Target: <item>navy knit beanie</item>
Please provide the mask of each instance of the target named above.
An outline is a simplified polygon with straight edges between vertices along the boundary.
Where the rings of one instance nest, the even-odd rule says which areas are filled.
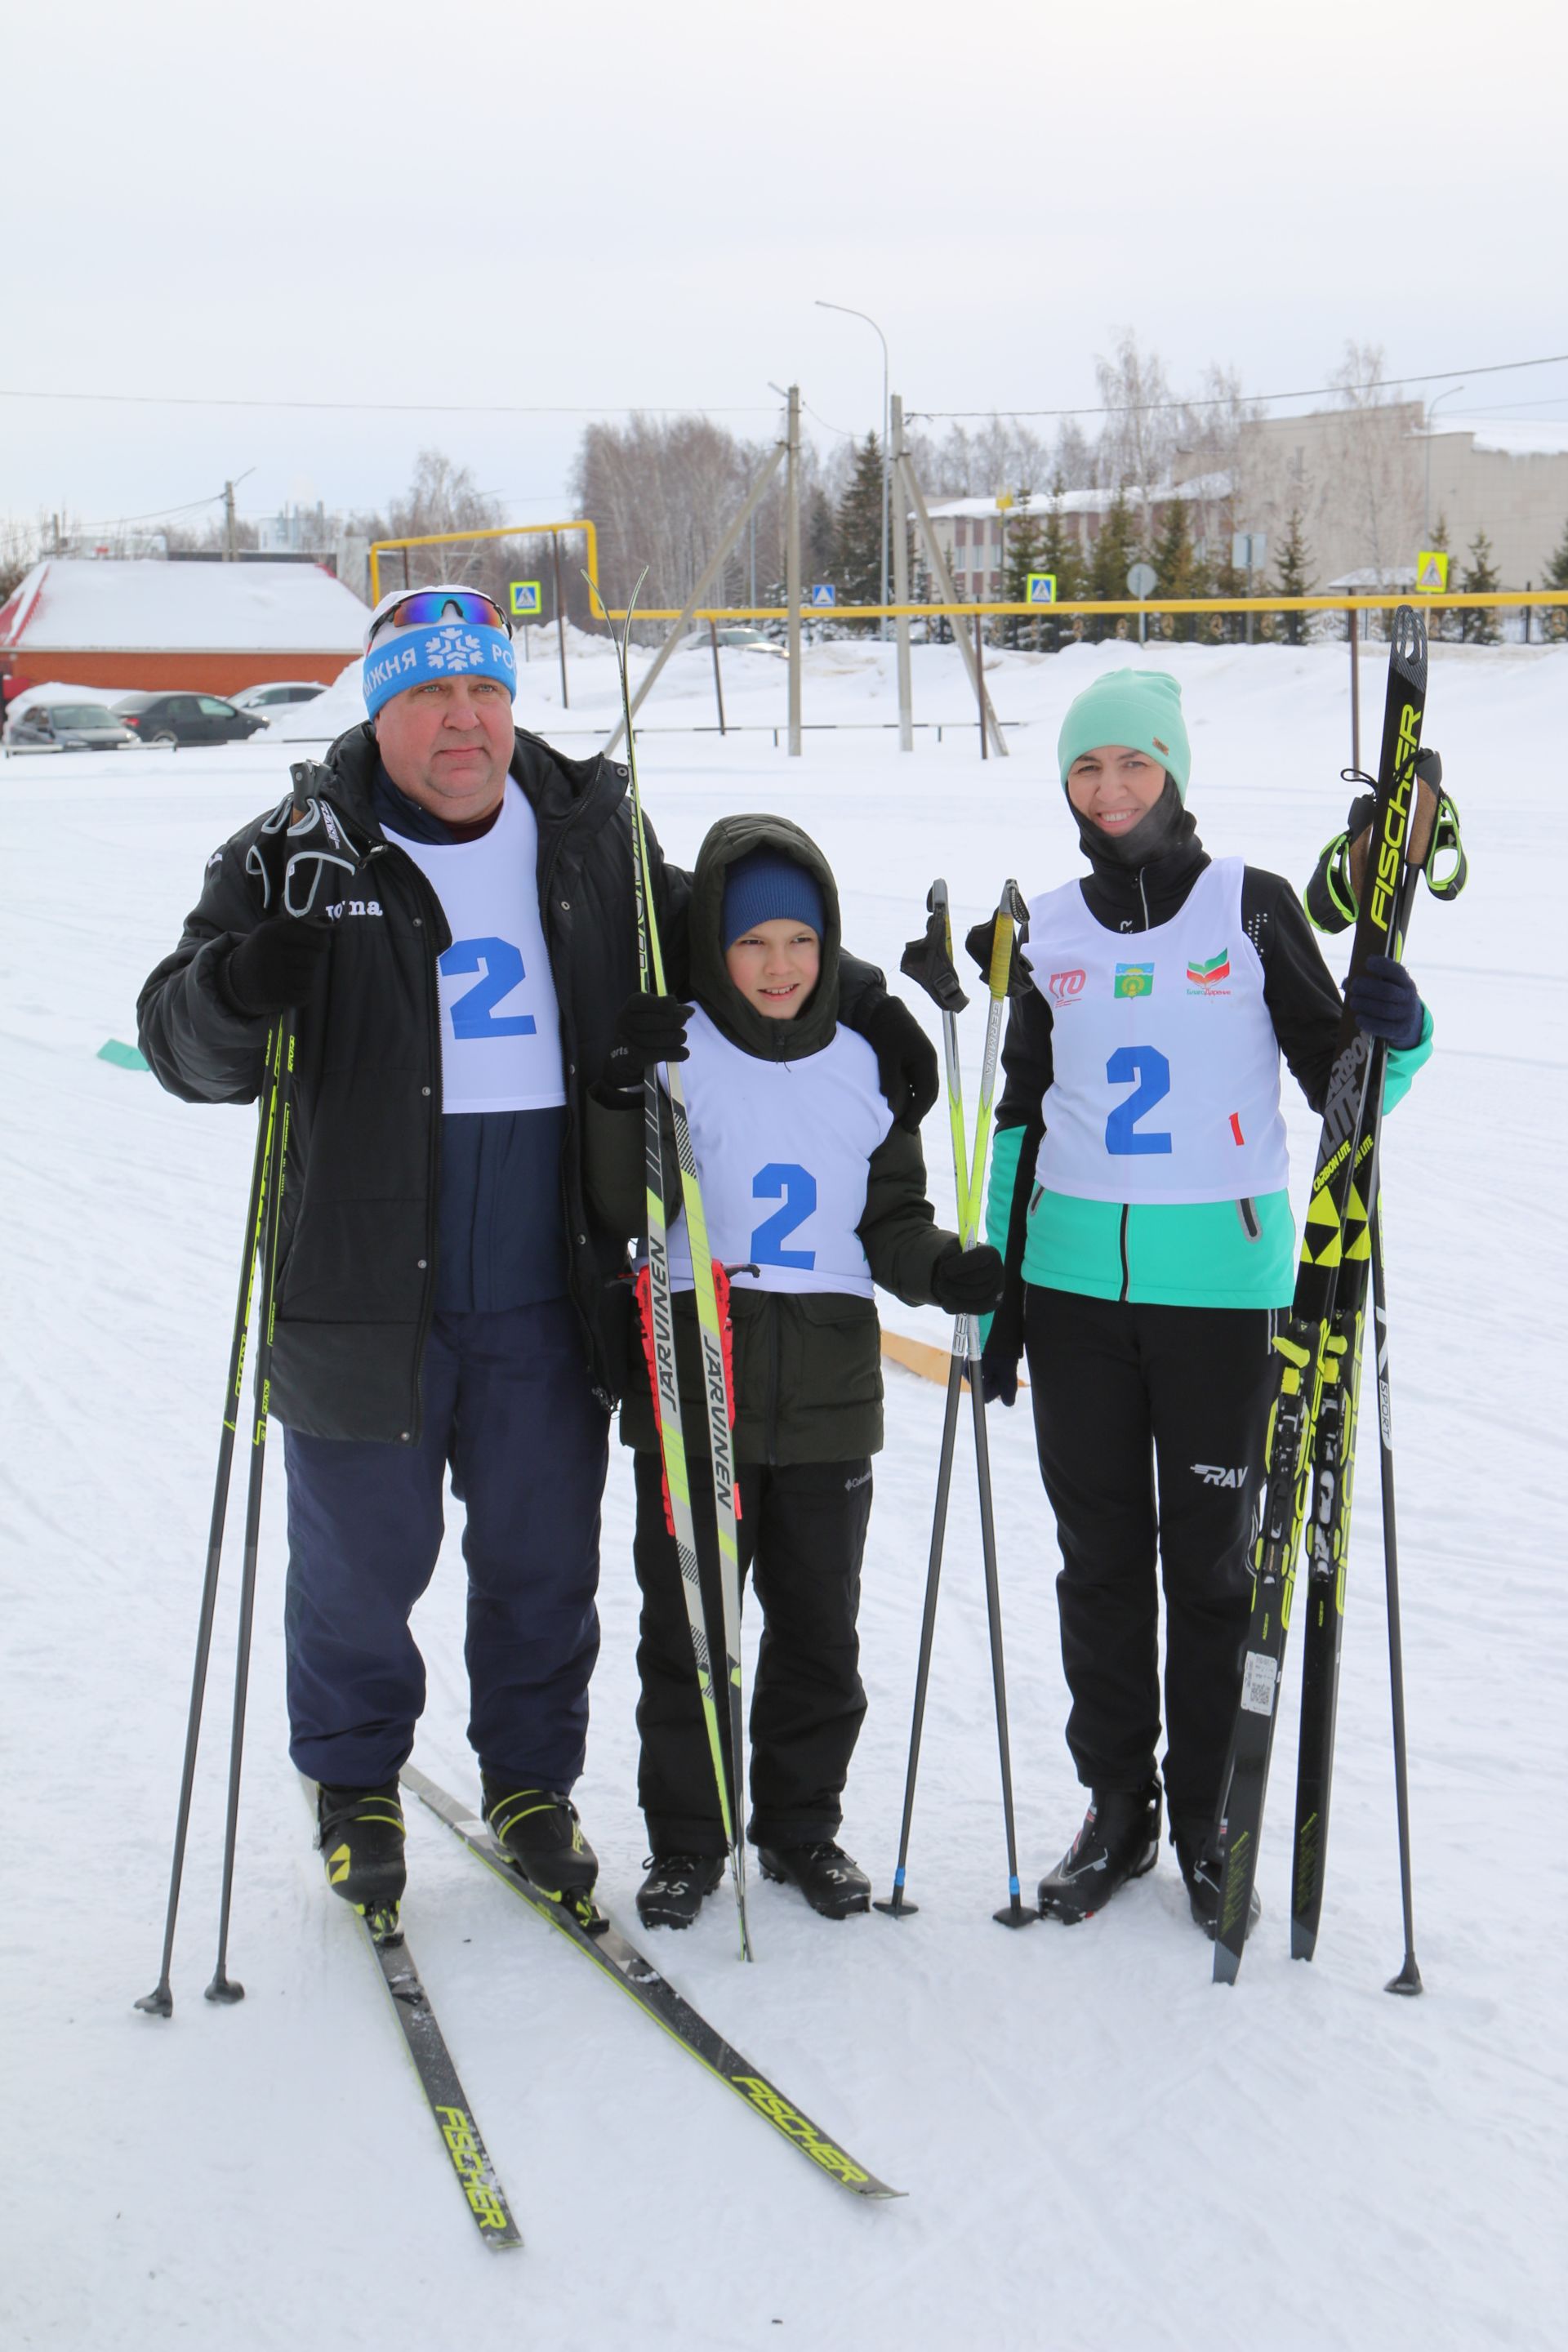
[[[820,942],[826,929],[822,894],[815,879],[801,866],[780,852],[761,848],[734,862],[727,870],[722,902],[722,937],[725,949],[758,925],[777,919],[796,920],[815,930]]]

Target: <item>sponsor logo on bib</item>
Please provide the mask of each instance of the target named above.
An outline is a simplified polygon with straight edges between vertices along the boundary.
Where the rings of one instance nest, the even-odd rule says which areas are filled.
[[[1184,969],[1189,993],[1228,994],[1229,991],[1223,984],[1229,980],[1232,971],[1227,949],[1205,961],[1190,961]]]
[[[1048,983],[1048,994],[1053,1003],[1063,1005],[1071,1003],[1080,996],[1086,985],[1087,973],[1083,968],[1051,973]]]
[[[1154,982],[1154,965],[1151,963],[1117,963],[1112,995],[1119,999],[1137,998],[1152,994]]]

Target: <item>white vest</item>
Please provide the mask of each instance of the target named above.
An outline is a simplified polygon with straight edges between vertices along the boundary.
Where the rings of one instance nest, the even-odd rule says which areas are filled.
[[[1287,1188],[1289,1169],[1279,1098],[1278,1043],[1264,999],[1262,964],[1241,923],[1242,860],[1224,858],[1204,869],[1174,918],[1144,932],[1112,933],[1094,919],[1076,881],[1030,903],[1027,950],[1036,984],[1051,1005],[1054,1080],[1044,1103],[1046,1129],[1037,1160],[1037,1179],[1047,1190],[1078,1198],[1135,1204],[1187,1204],[1268,1194]]]
[[[689,1059],[680,1067],[712,1256],[724,1265],[754,1265],[758,1273],[732,1277],[738,1287],[785,1292],[836,1292],[870,1297],[874,1282],[857,1228],[866,1211],[868,1163],[892,1127],[892,1115],[879,1086],[875,1052],[860,1035],[841,1026],[823,1051],[795,1062],[763,1059],[730,1042],[700,1006],[687,1027]],[[669,1229],[671,1279],[677,1288],[691,1288],[690,1255],[683,1213]]]
[[[557,1001],[538,901],[538,829],[533,811],[520,785],[509,776],[497,821],[488,833],[470,842],[437,845],[387,832],[430,881],[452,933],[452,944],[439,961],[443,1112],[447,1114],[481,1114],[557,1108],[566,1100]]]

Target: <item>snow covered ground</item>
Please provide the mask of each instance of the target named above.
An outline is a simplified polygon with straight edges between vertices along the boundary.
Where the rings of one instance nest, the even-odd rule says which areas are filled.
[[[1289,1706],[1259,1884],[1267,1913],[1235,1990],[1216,1990],[1171,1858],[1082,1929],[995,1927],[1005,1873],[976,1528],[962,1455],[910,1876],[918,1920],[820,1923],[779,1888],[754,1888],[755,1967],[739,1968],[725,1901],[658,1954],[684,1991],[825,2125],[910,2196],[868,2210],[841,2197],[515,1905],[416,1805],[407,1928],[528,2243],[502,2262],[478,2251],[366,1952],[324,1886],[283,1742],[280,1475],[269,1479],[232,1961],[249,1995],[236,2011],[207,2007],[220,1832],[225,1675],[214,1690],[169,2025],[131,2011],[155,1977],[188,1673],[253,1126],[247,1115],[185,1108],[96,1051],[132,1034],[134,993],[195,896],[208,850],[283,787],[280,745],[0,765],[5,1228],[3,1399],[5,2188],[0,2325],[29,2352],[383,2347],[944,2347],[968,2336],[1062,2348],[1536,2347],[1562,2342],[1564,2110],[1561,1349],[1568,978],[1561,947],[1568,654],[1436,650],[1427,722],[1463,812],[1474,879],[1456,906],[1421,901],[1409,955],[1437,1019],[1437,1054],[1388,1129],[1386,1192],[1423,2001],[1383,1994],[1401,1955],[1375,1475],[1364,1456],[1349,1605],[1331,1878],[1316,1962],[1288,1959]],[[648,732],[641,762],[665,846],[689,861],[713,816],[745,805],[787,812],[817,835],[842,877],[847,938],[893,969],[939,871],[971,920],[1009,872],[1038,889],[1076,867],[1051,755],[1063,704],[1120,647],[1002,659],[990,675],[1013,757],[982,765],[972,727],[901,757],[889,730],[810,733],[799,762],[774,749],[784,666],[726,656],[731,738]],[[1207,845],[1302,877],[1349,798],[1343,647],[1150,653],[1182,677],[1195,757],[1191,799]],[[862,1616],[871,1711],[850,1788],[846,1838],[886,1889],[894,1853],[942,1395],[892,1370]],[[1077,1824],[1053,1609],[1054,1541],[1024,1412],[992,1414],[1023,1864],[1031,1885]],[[603,1653],[583,1806],[610,1906],[628,1919],[645,1844],[634,1793],[630,1479],[617,1453],[605,1504]],[[456,1533],[418,1623],[432,1673],[419,1760],[468,1792]],[[579,753],[611,701],[610,664],[574,649],[569,715],[552,662],[528,667],[519,715]],[[838,645],[810,657],[806,719],[889,720],[888,655]],[[679,655],[647,709],[651,727],[712,719],[710,665]],[[972,709],[954,654],[917,654],[917,715],[960,723]],[[1382,692],[1376,655],[1363,670],[1370,757]],[[926,1131],[937,1196],[952,1198],[936,1118]],[[1290,1111],[1299,1191],[1313,1122]]]

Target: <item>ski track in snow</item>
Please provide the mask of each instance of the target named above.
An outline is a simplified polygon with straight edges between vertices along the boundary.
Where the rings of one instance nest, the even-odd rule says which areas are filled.
[[[233,2013],[208,2007],[246,1450],[239,1456],[169,2026],[131,2013],[154,1975],[254,1124],[250,1114],[185,1107],[94,1056],[106,1037],[132,1038],[136,992],[194,900],[210,848],[279,793],[292,746],[0,764],[5,1202],[3,1549],[7,2216],[0,2327],[28,2352],[376,2346],[554,2347],[948,2346],[962,2331],[1065,2348],[1532,2347],[1561,2341],[1564,1867],[1558,1821],[1563,1699],[1561,1371],[1548,1318],[1566,1296],[1560,1182],[1568,1016],[1559,950],[1568,660],[1435,648],[1427,724],[1462,810],[1473,878],[1456,906],[1421,899],[1409,957],[1437,1018],[1437,1054],[1386,1129],[1386,1214],[1422,2001],[1384,1998],[1400,1945],[1374,1422],[1364,1394],[1327,1904],[1313,1966],[1288,1959],[1288,1843],[1298,1674],[1289,1661],[1259,1884],[1266,1914],[1235,1990],[1215,1990],[1172,1858],[1081,1929],[995,1927],[1005,1876],[968,1419],[964,1417],[909,1874],[918,1919],[825,1924],[751,1872],[757,1966],[740,1970],[727,1894],[655,1956],[714,2023],[909,2200],[873,2210],[839,2197],[500,1889],[413,1802],[407,1933],[527,2244],[502,2261],[478,2251],[358,1929],[325,1892],[286,1749],[281,1696],[282,1465],[270,1458],[231,1963],[249,1996]],[[1094,671],[1140,656],[1120,646],[989,667],[1012,757],[982,765],[972,730],[900,758],[892,734],[809,734],[795,763],[764,734],[647,737],[640,758],[649,810],[668,854],[689,864],[711,818],[738,806],[781,810],[816,834],[841,877],[847,939],[892,971],[940,870],[966,927],[1012,871],[1032,895],[1079,869],[1052,759],[1061,709]],[[1344,649],[1150,650],[1183,677],[1195,761],[1191,799],[1207,845],[1303,878],[1349,798]],[[942,1394],[892,1367],[861,1618],[870,1712],[849,1790],[846,1839],[886,1892],[895,1853]],[[1028,1886],[1069,1839],[1082,1806],[1063,1744],[1051,1531],[1024,1400],[991,1416],[1022,1871]],[[605,1508],[604,1646],[582,1804],[610,1906],[629,1924],[645,1843],[636,1810],[630,1476],[617,1446]],[[458,1510],[441,1565],[417,1621],[431,1675],[419,1760],[468,1794]],[[836,646],[808,657],[807,718],[890,716],[890,649]],[[783,719],[783,666],[725,656],[731,719]],[[916,649],[918,714],[958,720],[969,706],[955,653]],[[707,658],[672,665],[646,715],[710,719]],[[576,656],[571,728],[608,708],[608,665]],[[1384,665],[1372,647],[1363,667],[1363,761],[1374,760]],[[554,672],[525,670],[520,719],[552,732]],[[1298,1199],[1316,1124],[1287,1084]],[[934,1200],[952,1218],[941,1116],[926,1128]],[[883,1303],[891,1327],[943,1341],[943,1319]],[[984,1019],[963,1024],[972,1108]]]

